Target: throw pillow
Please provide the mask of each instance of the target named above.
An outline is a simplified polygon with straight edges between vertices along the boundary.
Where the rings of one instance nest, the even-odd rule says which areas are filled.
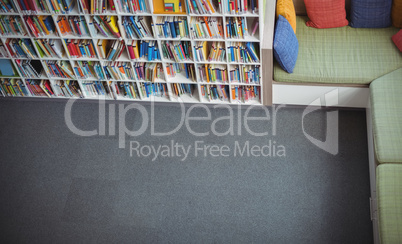
[[[350,26],[357,28],[383,28],[391,26],[391,14],[392,0],[351,0],[351,7]]]
[[[294,5],[292,0],[279,0],[277,1],[276,12],[276,16],[278,19],[279,15],[281,15],[286,18],[292,27],[295,33],[296,33],[296,15]]]
[[[398,33],[392,36],[392,40],[394,43],[398,48],[401,53],[402,51],[402,28]]]
[[[277,61],[282,68],[288,73],[292,73],[295,66],[298,55],[299,44],[295,34],[292,28],[287,19],[280,15],[278,19],[277,19],[274,36],[273,46],[274,56]]]
[[[348,25],[348,22],[346,18],[345,0],[304,0],[305,6],[306,6],[307,14],[310,20],[306,22],[307,26],[318,28],[331,28],[342,27]]]

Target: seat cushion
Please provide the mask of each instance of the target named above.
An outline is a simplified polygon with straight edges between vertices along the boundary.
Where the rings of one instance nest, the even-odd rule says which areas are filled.
[[[379,78],[372,82],[370,86],[370,92],[372,115],[373,131],[376,157],[379,163],[402,163],[402,84],[402,68],[397,70]]]
[[[392,35],[397,33],[399,29],[393,27],[377,29],[359,28],[354,28],[347,26],[341,28],[325,29],[317,29],[306,27],[304,23],[309,19],[305,16],[297,16],[297,31],[296,36],[299,42],[299,50],[297,62],[292,74],[288,74],[277,65],[274,68],[274,77],[275,81],[284,82],[297,82],[339,84],[368,84],[375,79],[396,69],[402,67],[402,55],[394,44],[391,39]]]
[[[402,243],[402,164],[383,164],[378,166],[376,170],[377,183],[377,198],[378,208],[379,228],[380,242],[384,244],[391,243]]]

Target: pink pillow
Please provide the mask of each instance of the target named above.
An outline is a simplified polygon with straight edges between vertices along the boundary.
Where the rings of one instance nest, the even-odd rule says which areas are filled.
[[[402,28],[399,32],[392,36],[392,40],[398,48],[400,51],[401,53],[402,51]]]
[[[317,28],[331,28],[342,27],[348,25],[348,22],[346,18],[345,0],[304,0],[305,6],[306,6],[307,14],[310,20],[306,22],[306,26]]]

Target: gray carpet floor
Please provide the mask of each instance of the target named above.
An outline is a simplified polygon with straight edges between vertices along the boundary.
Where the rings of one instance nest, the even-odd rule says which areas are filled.
[[[269,135],[261,137],[250,135],[242,125],[238,136],[237,116],[239,112],[244,114],[247,107],[234,112],[235,135],[218,137],[213,135],[195,137],[184,127],[172,135],[163,137],[151,136],[150,127],[143,135],[125,137],[125,149],[120,148],[118,135],[77,136],[68,129],[64,120],[65,101],[32,101],[0,99],[0,239],[2,243],[251,243],[373,243],[369,207],[369,176],[365,110],[339,110],[339,153],[334,156],[313,145],[304,135],[301,121],[304,107],[285,107],[277,111],[277,135],[272,135],[272,121],[250,122],[250,128],[257,132],[269,131]],[[265,145],[270,141],[285,147],[287,157],[250,157],[229,155],[228,157],[196,156],[191,152],[183,162],[180,157],[163,157],[153,161],[148,157],[130,156],[129,141],[137,141],[143,145],[156,145],[169,144],[171,140],[186,145],[194,145],[194,141],[201,140],[207,145],[232,145],[236,141],[242,145],[247,141],[252,145]],[[98,103],[78,102],[73,105],[72,120],[77,128],[84,130],[98,129]],[[155,129],[159,132],[171,130],[177,126],[180,116],[180,107],[165,104],[155,107]],[[326,129],[326,110],[322,109],[305,116],[305,130],[312,136],[323,141]],[[142,119],[138,111],[132,110],[127,113],[125,123],[130,130],[140,128]],[[211,121],[198,121],[191,124],[192,128],[198,132],[211,131]],[[227,109],[214,109],[211,114],[212,120],[226,114]],[[192,116],[205,116],[205,109],[194,109]],[[265,111],[256,108],[250,114],[261,117]],[[217,122],[217,130],[224,131],[226,124]],[[109,126],[118,132],[118,123]],[[106,122],[106,135],[110,132]],[[111,114],[107,106],[106,114]],[[143,104],[149,113],[150,108]]]

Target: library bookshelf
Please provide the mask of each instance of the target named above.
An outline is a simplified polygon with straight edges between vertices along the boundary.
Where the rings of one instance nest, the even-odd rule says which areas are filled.
[[[195,13],[191,7],[196,1],[181,0],[180,12],[164,12],[164,0],[141,0],[146,10],[127,8],[118,0],[98,0],[100,6],[106,6],[105,10],[92,11],[85,5],[84,0],[73,0],[73,7],[68,11],[60,11],[27,10],[23,10],[18,0],[7,0],[13,3],[14,11],[0,12],[0,22],[7,24],[11,19],[20,19],[15,23],[25,30],[26,34],[3,30],[0,39],[4,49],[0,58],[1,63],[8,59],[15,74],[9,76],[0,74],[2,96],[97,99],[115,100],[227,104],[245,104],[268,105],[270,99],[264,98],[264,86],[263,77],[272,67],[262,67],[262,34],[264,29],[263,12],[263,0],[244,0],[243,7],[247,1],[248,10],[237,12],[229,9],[241,0],[209,0],[215,6],[215,12]],[[115,21],[118,35],[102,35],[102,31],[95,26],[96,18]],[[35,24],[35,16],[42,20],[53,21],[54,32],[37,33],[28,20],[29,16]],[[133,33],[123,23],[132,20],[142,19],[142,24],[147,25],[149,32],[144,35]],[[72,19],[73,26],[76,18],[82,33],[77,34],[77,30],[71,32],[65,31],[59,21]],[[5,44],[12,45],[19,42],[23,45],[31,45],[31,55],[20,55],[17,47],[9,48]],[[171,30],[166,31],[162,25],[183,21],[182,26],[170,27],[179,33],[174,38]],[[210,27],[215,29],[215,35],[206,26],[198,25],[202,29],[197,31],[197,22],[215,22]],[[57,56],[46,50],[45,43],[57,48]],[[130,50],[133,45],[137,45],[137,51],[141,53],[141,46],[145,45],[142,56]],[[33,0],[38,4],[45,3],[52,4],[54,0]],[[71,48],[71,42],[82,53],[77,55]],[[110,49],[117,49],[119,54],[110,55]],[[151,47],[155,51],[147,54],[146,49]],[[210,50],[218,50],[219,54],[212,55]],[[31,68],[36,72],[25,72]],[[97,0],[90,0],[86,3],[92,3]],[[250,10],[253,5],[256,11]],[[216,23],[221,27],[212,26]],[[239,51],[235,54],[236,46]],[[61,66],[68,70],[63,71]]]

